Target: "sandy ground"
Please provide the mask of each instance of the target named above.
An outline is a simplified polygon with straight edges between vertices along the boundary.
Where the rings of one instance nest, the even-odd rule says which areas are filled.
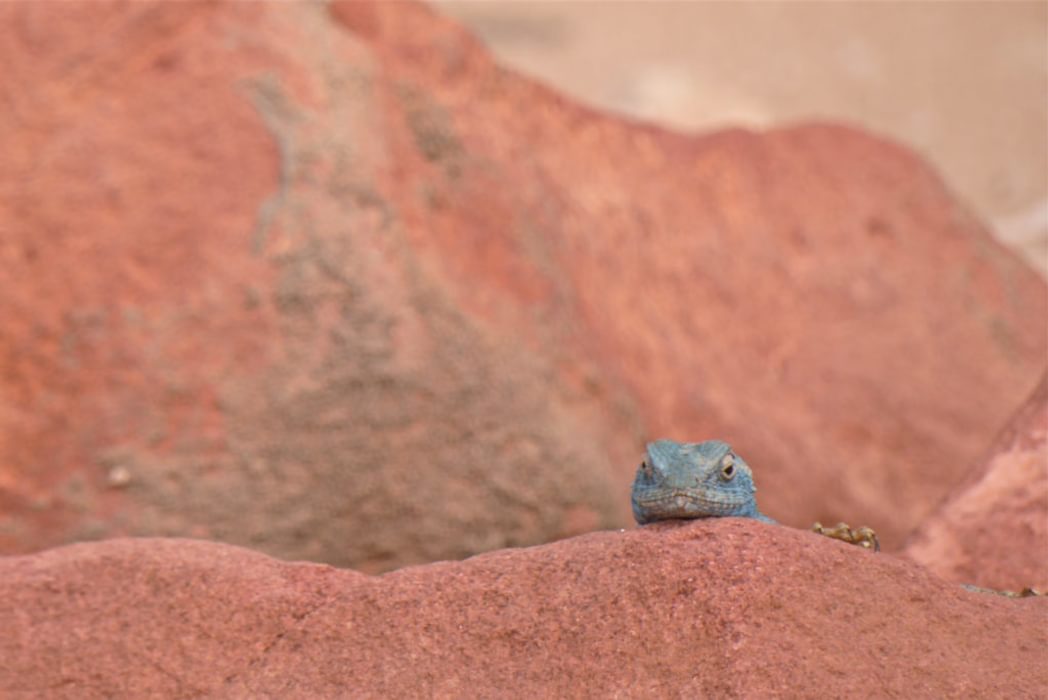
[[[488,2],[436,1],[438,8],[464,22],[485,40],[501,61],[595,106],[684,130],[707,130],[727,126],[766,127],[810,119],[850,122],[903,142],[929,156],[957,194],[1007,243],[1048,274],[1048,2],[841,2],[524,2]]]

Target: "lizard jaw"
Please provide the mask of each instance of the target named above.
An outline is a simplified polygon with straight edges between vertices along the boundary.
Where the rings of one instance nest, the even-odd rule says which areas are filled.
[[[683,491],[674,489],[660,492],[652,495],[638,495],[635,499],[635,504],[640,512],[660,514],[652,520],[673,519],[691,519],[707,517],[729,516],[736,514],[743,515],[746,508],[752,501],[748,498],[717,492],[706,495],[694,490]]]

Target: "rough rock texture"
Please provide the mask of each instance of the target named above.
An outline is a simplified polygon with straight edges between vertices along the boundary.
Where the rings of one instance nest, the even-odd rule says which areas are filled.
[[[993,588],[1019,590],[1029,586],[1048,592],[1048,375],[1044,376],[1035,391],[1002,434],[989,455],[928,519],[906,545],[905,554],[944,578]]]
[[[128,534],[193,535],[249,545],[279,556],[351,564],[368,572],[628,523],[628,484],[645,438],[726,439],[755,467],[763,511],[790,524],[846,519],[874,526],[890,549],[950,490],[1045,368],[1046,285],[968,216],[924,162],[906,149],[847,128],[819,126],[686,137],[593,113],[496,66],[475,40],[422,6],[405,3],[9,3],[0,5],[0,230],[0,551],[19,552],[74,540]]]
[[[376,578],[313,564],[288,564],[229,545],[181,540],[126,540],[81,544],[33,555],[0,559],[0,659],[0,696],[65,697],[149,696],[292,697],[497,697],[708,697],[853,697],[859,687],[867,697],[1033,697],[1048,684],[1048,598],[1015,600],[966,590],[933,577],[916,565],[795,530],[737,518],[590,534],[545,546],[496,552],[464,561],[407,568]]]

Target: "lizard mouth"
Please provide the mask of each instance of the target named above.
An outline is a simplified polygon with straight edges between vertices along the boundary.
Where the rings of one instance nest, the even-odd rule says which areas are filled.
[[[694,491],[667,490],[644,495],[638,495],[635,499],[636,505],[645,510],[655,510],[665,517],[696,518],[730,515],[749,502],[744,496],[719,492],[708,496]]]

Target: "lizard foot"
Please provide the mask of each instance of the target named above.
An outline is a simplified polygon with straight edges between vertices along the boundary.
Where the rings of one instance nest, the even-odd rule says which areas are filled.
[[[842,522],[832,527],[825,527],[820,523],[816,522],[811,529],[815,533],[870,549],[876,552],[880,549],[878,540],[874,530],[866,526],[853,529],[847,524]]]
[[[970,591],[984,593],[994,594],[1012,598],[1040,597],[1048,595],[1048,593],[1029,587],[1024,588],[1021,591],[999,590],[980,587],[969,584],[962,584],[962,587]]]

